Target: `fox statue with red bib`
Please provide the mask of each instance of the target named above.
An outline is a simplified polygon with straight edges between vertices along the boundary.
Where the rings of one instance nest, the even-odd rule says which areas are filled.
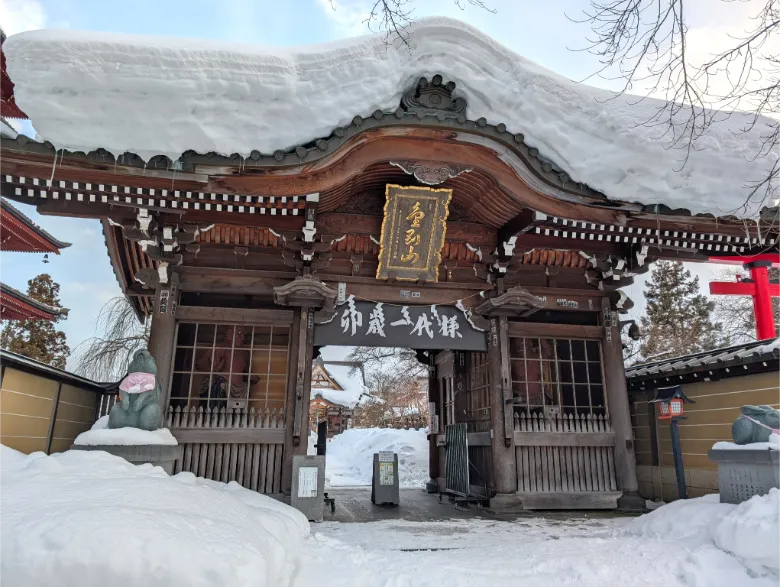
[[[157,368],[154,359],[146,348],[136,352],[128,368],[128,373],[119,385],[121,401],[116,403],[109,412],[108,428],[112,429],[130,427],[148,430],[156,430],[162,426],[162,412],[160,404],[162,394],[162,390],[157,377]]]

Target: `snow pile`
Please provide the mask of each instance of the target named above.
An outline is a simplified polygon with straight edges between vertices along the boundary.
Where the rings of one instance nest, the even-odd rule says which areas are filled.
[[[89,151],[102,147],[117,156],[129,150],[146,160],[161,153],[176,161],[187,150],[249,156],[254,149],[266,155],[330,135],[334,128],[349,124],[355,115],[368,116],[378,108],[391,113],[420,76],[441,75],[457,84],[456,93],[468,100],[467,118],[505,124],[509,133],[524,133],[526,142],[566,171],[575,181],[583,182],[615,199],[690,208],[695,212],[727,213],[745,202],[747,183],[765,178],[778,157],[777,151],[757,159],[770,119],[761,119],[747,132],[742,132],[753,121],[749,114],[737,113],[714,125],[693,150],[669,149],[669,138],[659,128],[640,124],[656,114],[660,101],[619,95],[571,81],[520,56],[469,25],[449,18],[419,18],[408,29],[413,47],[386,45],[384,35],[370,35],[317,47],[274,48],[173,38],[65,30],[29,31],[10,37],[3,46],[18,105],[30,116],[39,134],[58,148]],[[677,171],[687,156],[684,172]]]
[[[169,478],[161,468],[149,465],[133,466],[122,459],[102,452],[71,451],[50,456],[39,453],[26,456],[3,446],[0,458],[2,467],[1,496],[2,513],[0,570],[3,587],[126,587],[264,586],[275,587],[289,584],[294,571],[295,559],[310,531],[305,516],[284,504],[231,483],[227,485],[198,478],[187,472]]]
[[[755,496],[739,505],[719,503],[719,495],[710,495],[699,498],[676,501],[659,508],[630,522],[624,529],[625,534],[650,538],[661,538],[681,540],[690,548],[714,546],[735,557],[754,574],[780,577],[780,492],[773,488],[767,496]]]
[[[772,434],[769,442],[762,442],[752,443],[744,445],[740,445],[730,441],[720,441],[713,444],[712,449],[715,450],[780,450],[780,445],[777,440],[779,436]]]
[[[759,574],[769,572],[780,577],[780,528],[778,522],[780,518],[780,492],[773,488],[767,496],[756,496],[736,506],[722,518],[715,530],[713,540],[720,549],[732,554],[754,573]]]
[[[97,420],[90,430],[79,434],[74,441],[74,445],[85,445],[89,446],[104,445],[177,445],[178,443],[176,439],[166,427],[153,431],[149,431],[130,427],[115,429],[108,429],[108,414]]]
[[[429,478],[428,469],[429,462],[428,441],[424,430],[414,430],[369,428],[363,429],[353,428],[336,435],[328,441],[326,452],[326,483],[329,487],[371,485],[373,464],[373,454],[382,451],[390,451],[398,453],[399,465],[399,482],[401,487],[412,488],[422,487]]]

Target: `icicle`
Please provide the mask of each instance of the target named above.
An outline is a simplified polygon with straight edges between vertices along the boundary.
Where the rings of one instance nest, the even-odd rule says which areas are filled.
[[[58,153],[60,153],[60,163],[61,163],[64,153],[62,149],[58,150],[60,151],[55,150],[55,155],[49,182],[51,186],[53,183],[55,172],[56,170]]]
[[[477,331],[484,332],[485,330],[476,326],[472,320],[472,314],[471,310],[465,307],[461,298],[456,303],[456,308],[461,311],[469,324]],[[480,292],[480,295],[484,296],[484,292]]]
[[[482,249],[478,247],[474,247],[468,243],[466,243],[466,246],[469,251],[474,252],[475,252],[479,261],[482,261],[483,257],[481,250]]]

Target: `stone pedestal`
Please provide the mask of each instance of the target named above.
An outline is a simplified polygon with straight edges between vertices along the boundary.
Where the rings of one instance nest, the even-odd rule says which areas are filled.
[[[490,498],[488,509],[491,511],[498,513],[509,513],[523,511],[524,508],[522,499],[515,493],[497,493],[494,497]]]
[[[618,509],[627,512],[641,512],[646,510],[646,500],[637,492],[630,492],[628,493],[624,493],[617,501]]]
[[[149,463],[153,465],[162,467],[169,475],[173,474],[174,462],[178,459],[182,458],[183,447],[175,445],[72,445],[70,450],[103,451],[123,458],[132,464],[137,465]]]
[[[737,504],[746,501],[755,495],[767,495],[770,489],[780,487],[780,451],[765,449],[732,449],[710,449],[707,456],[718,465],[718,487],[721,503]]]

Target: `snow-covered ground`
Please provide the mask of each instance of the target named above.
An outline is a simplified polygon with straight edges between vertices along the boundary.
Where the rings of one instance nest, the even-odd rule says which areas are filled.
[[[719,504],[713,496],[668,504],[641,518],[613,518],[605,515],[529,517],[510,522],[476,519],[420,523],[400,520],[361,524],[326,523],[310,527],[301,514],[286,505],[237,486],[201,480],[187,473],[171,477],[151,465],[135,467],[106,453],[73,451],[48,457],[40,453],[26,456],[4,447],[0,453],[2,507],[0,577],[3,587],[122,587],[126,586],[319,587],[425,587],[445,584],[451,587],[500,586],[611,587],[775,587],[778,583],[778,490],[738,506]]]
[[[428,441],[424,429],[413,429],[353,428],[336,435],[328,441],[326,453],[326,487],[363,486],[371,485],[373,461],[373,454],[383,450],[398,453],[400,486],[406,488],[423,487],[428,478]],[[314,447],[317,435],[311,434],[309,442],[309,454],[315,454]]]
[[[120,458],[101,452],[70,451],[50,456],[38,453],[27,456],[3,446],[0,455],[0,582],[3,587],[154,587],[235,586],[278,587],[289,585],[310,528],[306,518],[297,511],[267,496],[246,490],[234,483],[228,485],[197,478],[189,472],[170,477],[160,468],[149,465],[134,466]]]
[[[690,500],[672,511],[672,516],[664,516],[665,507],[635,520],[595,516],[584,518],[529,518],[511,522],[479,520],[455,520],[426,523],[399,521],[387,521],[363,524],[328,523],[313,527],[314,535],[307,541],[309,562],[296,574],[296,585],[318,584],[324,587],[359,586],[426,587],[440,585],[451,587],[501,586],[546,587],[777,587],[778,523],[776,493],[770,498],[757,499],[752,507],[771,518],[755,536],[746,531],[735,535],[745,541],[740,553],[751,558],[741,559],[719,542],[719,533],[727,534],[726,517],[721,524],[713,523],[714,534],[699,533],[693,540],[685,530],[689,524],[700,527],[694,518],[702,513],[710,522],[723,515],[718,504],[708,503],[714,507],[703,514],[698,508],[700,500]],[[648,528],[659,517],[667,518],[670,523],[661,536]],[[742,530],[755,526],[756,518],[748,517]],[[747,549],[758,548],[754,557]]]

